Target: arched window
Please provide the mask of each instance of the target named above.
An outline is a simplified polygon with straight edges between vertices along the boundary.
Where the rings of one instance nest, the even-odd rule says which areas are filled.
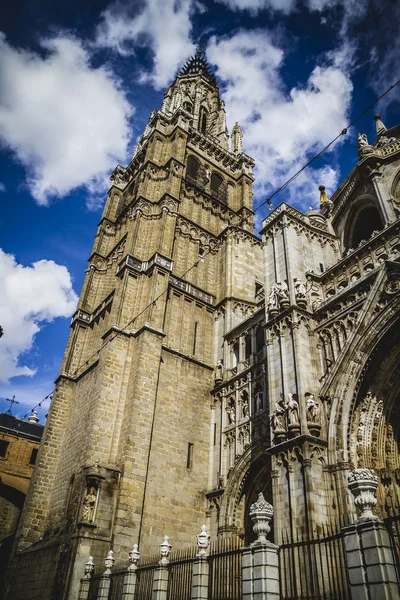
[[[199,128],[200,132],[205,134],[207,131],[207,118],[208,114],[206,109],[202,106],[200,110],[199,121]]]
[[[257,353],[261,351],[263,349],[264,345],[264,330],[262,327],[258,327],[256,331],[256,351]]]
[[[189,179],[196,180],[198,176],[200,167],[200,163],[194,156],[190,155],[187,160],[186,175]]]
[[[217,195],[223,182],[223,178],[218,174],[216,173],[212,173],[211,178],[211,192]]]
[[[251,336],[249,333],[245,338],[245,359],[247,360],[250,356],[252,352],[252,349]]]
[[[187,112],[192,113],[193,111],[193,106],[190,102],[186,101],[185,101],[183,105],[184,108]]]
[[[356,248],[362,240],[368,240],[373,232],[382,230],[384,226],[378,209],[374,205],[369,205],[362,209],[359,213],[349,231],[349,235],[347,237],[348,242],[347,244],[347,248]]]
[[[237,343],[236,342],[233,346],[233,367],[235,367],[238,365],[239,359],[239,344]]]

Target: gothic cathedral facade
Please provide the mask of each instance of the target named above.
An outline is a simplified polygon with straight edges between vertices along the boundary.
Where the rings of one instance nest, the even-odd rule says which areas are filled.
[[[353,466],[374,468],[379,477],[377,514],[387,517],[399,511],[400,494],[399,419],[400,359],[400,126],[388,130],[376,116],[377,138],[373,144],[360,135],[358,163],[329,201],[321,186],[321,208],[304,214],[284,202],[264,220],[260,238],[253,233],[253,160],[243,152],[241,127],[236,123],[229,137],[217,82],[200,51],[184,67],[166,93],[160,111],[153,111],[128,167],[117,166],[97,233],[44,433],[43,440],[19,527],[9,579],[10,598],[43,598],[76,599],[80,578],[90,555],[100,565],[112,545],[117,566],[124,564],[133,544],[138,542],[142,556],[153,553],[166,533],[176,547],[186,548],[205,522],[213,538],[239,536],[246,544],[253,538],[247,509],[261,491],[275,509],[273,539],[276,544],[301,536],[315,537],[324,527],[339,528],[355,511],[346,476]]]

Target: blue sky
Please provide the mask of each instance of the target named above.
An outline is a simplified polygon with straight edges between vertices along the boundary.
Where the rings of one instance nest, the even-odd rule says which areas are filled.
[[[14,0],[0,16],[0,322],[6,332],[0,340],[0,411],[7,408],[5,399],[15,395],[20,404],[13,411],[20,417],[52,390],[69,332],[69,319],[74,310],[109,183],[109,175],[116,164],[128,164],[138,137],[143,131],[151,110],[161,106],[163,92],[203,35],[208,59],[217,76],[226,105],[229,130],[238,120],[244,132],[244,150],[257,160],[254,202],[258,204],[400,76],[400,2],[380,0],[162,0],[77,2]],[[303,210],[318,204],[318,185],[325,184],[329,195],[357,162],[356,133],[358,129],[374,139],[373,110],[348,135],[275,200],[277,204],[284,200]],[[398,123],[400,94],[397,88],[377,107],[387,127]],[[258,214],[257,225],[269,210],[265,206]],[[39,415],[43,421],[46,403]]]

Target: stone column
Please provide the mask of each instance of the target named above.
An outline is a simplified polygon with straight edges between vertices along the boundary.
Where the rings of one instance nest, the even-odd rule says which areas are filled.
[[[399,584],[388,532],[383,522],[373,514],[372,509],[377,503],[375,495],[378,482],[377,477],[373,471],[363,468],[352,470],[348,475],[349,489],[355,497],[355,504],[361,513],[357,523],[342,529],[346,560],[352,600],[400,600]]]
[[[90,581],[91,577],[94,571],[94,565],[92,556],[90,556],[88,561],[85,566],[85,576],[81,579],[79,591],[78,600],[87,600],[89,595]]]
[[[115,561],[113,557],[113,552],[114,551],[110,550],[107,555],[105,562],[106,569],[103,574],[100,580],[97,598],[97,600],[108,600],[110,585],[110,580],[111,570]]]
[[[198,552],[193,565],[191,600],[208,600],[208,584],[209,574],[208,551],[210,536],[207,532],[206,525],[201,525],[201,533],[197,535]]]
[[[250,506],[250,516],[254,523],[253,530],[258,535],[258,539],[247,548],[243,548],[242,565],[242,584],[243,600],[280,600],[279,572],[279,561],[278,557],[279,547],[267,540],[266,536],[270,530],[269,523],[273,514],[273,507],[265,501],[262,493],[260,493],[257,502]]]
[[[160,545],[160,556],[159,567],[155,569],[153,581],[152,600],[167,600],[168,576],[168,566],[169,562],[168,558],[171,551],[171,546],[169,543],[169,538],[166,534],[163,541]]]
[[[138,564],[140,558],[140,554],[138,550],[138,544],[134,544],[133,549],[129,554],[129,560],[130,564],[128,568],[127,572],[124,578],[122,600],[134,600],[135,596],[137,577],[136,572]]]

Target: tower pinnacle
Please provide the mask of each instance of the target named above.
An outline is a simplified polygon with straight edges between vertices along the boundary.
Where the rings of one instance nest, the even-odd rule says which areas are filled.
[[[381,118],[379,114],[375,114],[374,118],[376,125],[376,131],[378,136],[379,136],[388,130],[381,120]]]

